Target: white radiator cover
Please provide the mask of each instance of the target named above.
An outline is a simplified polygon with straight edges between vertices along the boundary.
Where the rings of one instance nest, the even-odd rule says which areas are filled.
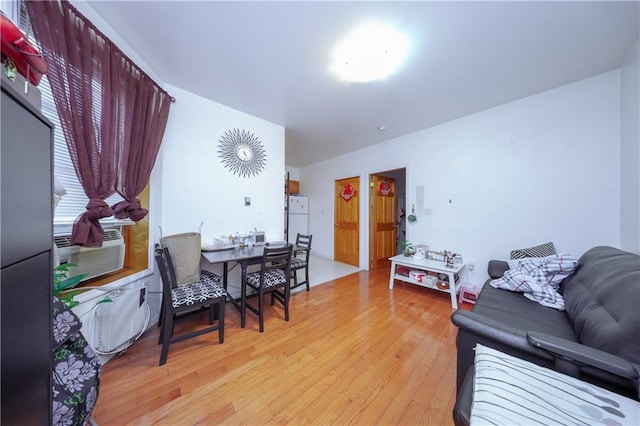
[[[100,354],[114,353],[126,348],[144,332],[149,322],[149,309],[146,299],[146,287],[142,285],[135,285],[113,289],[100,299],[107,299],[111,301],[97,304],[91,315],[90,322],[93,326],[91,331],[92,337],[90,343],[93,348]]]
[[[85,303],[94,305],[81,315],[83,324],[82,331],[90,345],[99,355],[110,355],[115,354],[129,347],[146,329],[149,324],[150,312],[147,302],[147,288],[141,281],[112,289],[105,288],[102,295]],[[109,300],[101,303],[100,300]]]

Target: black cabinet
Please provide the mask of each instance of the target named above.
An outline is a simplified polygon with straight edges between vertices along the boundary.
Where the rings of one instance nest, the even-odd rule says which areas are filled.
[[[51,423],[52,391],[52,225],[52,124],[14,91],[3,84],[1,97],[0,172],[1,197],[0,212],[1,239],[0,315],[1,425],[46,425]]]

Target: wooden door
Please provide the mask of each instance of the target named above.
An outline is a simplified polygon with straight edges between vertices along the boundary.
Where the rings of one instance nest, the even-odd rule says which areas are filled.
[[[371,175],[370,181],[370,270],[374,270],[390,266],[390,262],[388,258],[396,255],[397,221],[397,184],[394,178],[387,177],[376,175]]]
[[[334,206],[334,260],[359,267],[359,202],[360,198],[359,189],[359,176],[335,181]]]

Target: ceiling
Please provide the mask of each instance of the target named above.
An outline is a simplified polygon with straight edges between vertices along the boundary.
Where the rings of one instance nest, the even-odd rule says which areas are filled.
[[[629,2],[398,2],[318,2],[118,1],[88,0],[89,4],[144,60],[164,82],[285,127],[287,166],[304,166],[620,67],[626,55],[639,37],[639,2]],[[410,38],[412,44],[408,59],[400,71],[383,81],[368,83],[346,83],[337,80],[328,72],[332,45],[356,25],[369,20],[381,21],[400,27]],[[387,126],[386,132],[377,131],[379,125]]]

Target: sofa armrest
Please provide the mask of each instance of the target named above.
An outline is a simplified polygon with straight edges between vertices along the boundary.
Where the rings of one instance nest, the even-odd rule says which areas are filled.
[[[464,311],[458,310],[451,315],[452,322],[460,329],[505,346],[539,357],[553,363],[554,358],[549,353],[534,346],[527,340],[527,335],[526,331],[475,313],[472,311]]]
[[[596,368],[632,381],[637,382],[640,377],[639,373],[633,365],[627,361],[615,355],[587,346],[543,333],[535,332],[527,332],[527,340],[533,345],[546,351],[556,358]]]
[[[494,279],[502,277],[505,272],[510,269],[508,264],[506,261],[498,260],[490,260],[487,268],[488,274],[490,278]]]

